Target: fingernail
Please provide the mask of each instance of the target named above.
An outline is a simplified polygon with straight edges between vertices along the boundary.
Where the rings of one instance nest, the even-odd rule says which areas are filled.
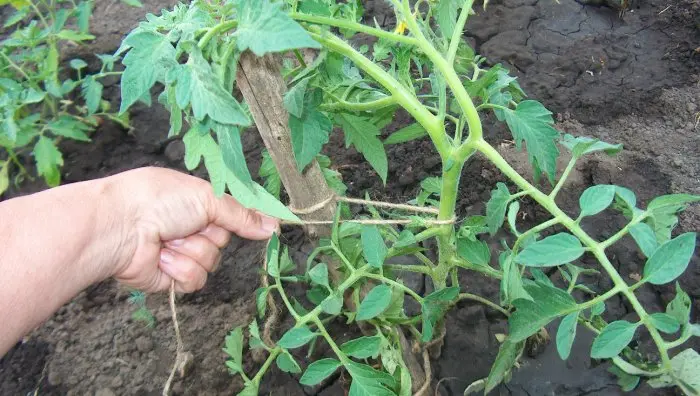
[[[174,240],[168,241],[167,244],[171,246],[176,246],[174,247],[180,246],[184,244],[184,239],[176,239]]]
[[[164,264],[168,265],[173,263],[174,259],[174,255],[169,251],[164,249],[160,251],[160,261]]]
[[[271,234],[277,231],[279,226],[278,220],[264,215],[260,215],[261,217],[261,226],[263,230]]]

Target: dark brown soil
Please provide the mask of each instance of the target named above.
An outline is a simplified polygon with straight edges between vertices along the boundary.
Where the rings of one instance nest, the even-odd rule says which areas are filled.
[[[611,9],[582,6],[573,1],[491,0],[488,9],[471,18],[467,33],[482,54],[494,62],[502,62],[517,74],[525,90],[556,113],[561,131],[625,144],[625,152],[614,158],[597,156],[578,163],[569,186],[559,197],[563,209],[575,211],[579,193],[592,183],[614,183],[634,189],[643,205],[654,196],[675,192],[700,193],[700,130],[696,122],[700,109],[700,51],[700,7],[694,0],[641,0],[621,18]],[[165,296],[149,296],[148,304],[157,319],[152,329],[130,319],[134,307],[127,302],[128,292],[107,281],[82,293],[0,359],[0,394],[93,395],[159,395],[174,358],[175,345]],[[175,394],[234,394],[240,384],[227,373],[221,348],[227,330],[250,321],[254,309],[252,293],[257,286],[261,244],[234,240],[226,250],[222,268],[212,276],[204,290],[178,299],[183,340],[196,359],[186,378],[175,382]],[[168,114],[158,106],[136,109],[132,114],[134,129],[126,132],[110,124],[97,131],[92,145],[64,144],[65,161],[65,183],[96,178],[139,166],[154,165],[182,169],[183,147],[179,141],[166,141]],[[504,319],[481,305],[463,303],[448,315],[448,333],[442,356],[433,366],[434,386],[441,378],[440,395],[459,395],[470,382],[486,376],[499,348],[495,335],[507,331]],[[510,383],[498,389],[502,395],[621,395],[605,364],[597,366],[588,356],[592,335],[581,329],[569,361],[562,362],[550,343],[539,356],[525,358]],[[415,196],[420,179],[439,173],[440,163],[427,140],[390,147],[389,184],[385,189],[358,153],[343,148],[341,133],[335,134],[327,148],[350,188],[349,195],[360,196],[367,190],[375,197],[399,202]],[[144,13],[169,7],[177,1],[145,1],[145,9],[127,8],[117,0],[105,0],[98,3],[93,20],[97,43],[77,50],[81,54],[112,52]],[[482,213],[491,188],[503,177],[478,157],[464,170],[459,207],[460,215]],[[305,394],[344,395],[339,381],[321,390],[302,388],[288,375],[272,369],[262,390],[267,394],[301,395]],[[608,252],[624,277],[640,272],[643,259],[628,238]],[[487,122],[487,134],[506,158],[524,173],[530,172],[526,157],[509,143],[506,130]],[[695,322],[700,311],[700,269],[697,255],[679,282],[694,300]],[[639,299],[652,311],[662,310],[673,295],[671,286],[640,288]],[[467,290],[497,301],[499,284],[465,272],[460,280]],[[620,218],[604,216],[585,223],[586,228],[596,239],[610,235],[623,224]],[[262,145],[254,131],[248,132],[244,141],[252,171],[257,169]],[[301,261],[310,248],[297,229],[283,235]],[[380,23],[393,24],[391,13],[383,1],[367,1],[367,9]],[[700,230],[700,208],[694,207],[683,216],[678,231]],[[611,318],[626,317],[632,311],[625,301],[612,300],[606,308]],[[522,210],[532,224],[546,215],[534,205],[526,202]],[[601,291],[611,286],[603,276],[590,278],[591,287]],[[18,195],[42,190],[40,183],[25,183]],[[408,123],[407,117],[398,115],[390,131]],[[428,287],[420,277],[408,280],[419,290]],[[106,91],[117,104],[118,85],[111,85]],[[655,394],[648,387],[642,387],[637,394]],[[640,344],[648,343],[647,334],[640,334]],[[556,324],[548,329],[555,335]],[[689,344],[697,350],[700,342]]]

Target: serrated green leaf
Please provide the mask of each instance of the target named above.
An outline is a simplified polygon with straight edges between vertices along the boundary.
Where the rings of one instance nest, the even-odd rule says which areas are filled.
[[[322,312],[332,315],[337,315],[341,313],[343,305],[343,300],[342,296],[335,294],[335,293],[324,299],[321,303]]]
[[[461,2],[453,0],[444,0],[438,2],[435,8],[436,21],[444,38],[450,39],[455,28],[459,9]]]
[[[328,269],[326,263],[320,263],[315,266],[309,270],[309,276],[312,282],[323,286],[329,289],[328,274]]]
[[[673,300],[667,305],[666,309],[666,313],[671,316],[682,325],[686,325],[690,319],[691,304],[691,300],[687,293],[683,290],[678,282],[676,282],[676,294]]]
[[[663,313],[655,313],[650,315],[651,321],[656,328],[660,331],[665,333],[672,334],[676,332],[680,329],[680,324],[673,316]]]
[[[651,257],[658,247],[659,246],[654,231],[650,226],[645,223],[638,223],[629,228],[630,234],[640,248],[643,254],[647,257]]]
[[[359,359],[375,358],[379,355],[382,338],[378,336],[365,336],[347,342],[341,345],[341,350],[347,355]]]
[[[459,294],[459,287],[448,287],[434,292],[425,297],[424,298],[421,306],[422,316],[422,334],[421,341],[426,342],[432,340],[434,333],[434,328],[438,321],[441,320],[449,308],[457,298]]]
[[[292,328],[285,333],[278,342],[277,345],[282,348],[287,349],[291,349],[300,347],[305,345],[313,339],[319,335],[313,332],[306,326],[302,326],[300,327]]]
[[[43,136],[41,136],[35,145],[33,151],[37,167],[37,173],[44,178],[45,181],[48,186],[53,187],[60,185],[61,175],[59,169],[63,164],[63,158],[61,153],[50,138]]]
[[[391,303],[392,291],[389,286],[381,284],[371,289],[361,302],[356,315],[356,320],[359,321],[369,320],[376,317],[386,310]]]
[[[529,245],[518,254],[515,259],[517,263],[528,266],[541,267],[546,267],[559,265],[568,263],[577,259],[582,256],[585,251],[579,239],[572,235],[567,233],[559,233],[540,240]]]
[[[290,114],[298,118],[302,118],[304,110],[305,97],[308,85],[308,84],[311,79],[312,78],[308,77],[301,80],[285,93],[283,100],[284,107]]]
[[[569,150],[577,158],[581,157],[582,155],[602,151],[609,155],[614,155],[621,151],[623,147],[622,144],[611,144],[587,137],[575,137],[566,133],[560,143]]]
[[[384,146],[378,138],[380,131],[376,126],[364,118],[353,115],[343,113],[336,117],[336,122],[342,127],[345,134],[346,148],[352,144],[364,157],[378,174],[384,183],[386,183],[388,168],[388,162]]]
[[[63,115],[47,124],[47,127],[54,135],[61,136],[75,140],[86,142],[90,142],[90,139],[86,132],[90,131],[90,127],[75,118],[65,115]]]
[[[555,142],[559,137],[559,132],[553,127],[554,121],[549,110],[537,101],[528,100],[519,102],[515,110],[504,110],[505,119],[512,133],[517,149],[521,148],[523,139],[527,144],[527,150],[530,161],[533,166],[543,170],[548,176],[550,181],[554,180],[556,172],[556,160],[559,153]]]
[[[242,364],[243,336],[242,327],[239,326],[232,330],[225,338],[225,346],[222,350],[231,358],[225,363],[231,370],[233,374],[243,372]]]
[[[329,140],[330,133],[332,129],[332,123],[325,114],[318,110],[318,105],[320,102],[320,91],[316,90],[313,94],[308,95],[306,102],[305,100],[302,117],[298,117],[293,114],[289,114],[289,125],[294,155],[298,169],[302,171],[312,162],[321,151],[323,147]]]
[[[348,396],[395,396],[395,393],[391,390],[396,384],[394,378],[388,374],[384,372],[376,370],[367,365],[353,362],[348,362],[345,366],[352,378],[352,382]]]
[[[576,302],[566,291],[540,283],[534,283],[530,282],[523,287],[532,298],[532,300],[520,299],[513,301],[516,310],[509,318],[509,337],[516,341],[521,341],[534,334],[557,317],[563,315],[568,314],[576,310]]]
[[[301,368],[290,353],[284,350],[276,357],[276,363],[278,367],[281,371],[294,374],[301,373]]]
[[[268,151],[264,150],[262,153],[262,160],[258,174],[262,178],[264,179],[264,189],[279,200],[280,199],[281,183],[281,179],[273,161],[272,160]]]
[[[386,145],[394,144],[403,143],[414,140],[420,139],[428,135],[424,127],[420,124],[416,122],[400,129],[394,132],[382,142]]]
[[[178,99],[178,106],[185,108],[189,99],[195,119],[202,121],[208,116],[217,123],[244,126],[250,126],[250,120],[243,108],[217,78],[210,65],[199,51],[190,52],[190,57],[185,67],[180,67],[176,85],[184,89],[188,87],[189,97],[185,96]]]
[[[361,234],[362,248],[364,256],[370,266],[377,268],[381,268],[388,252],[388,249],[378,228],[376,225],[363,225]]]
[[[658,197],[654,199],[648,204],[647,209],[649,211],[653,211],[665,208],[678,206],[683,205],[683,206],[687,205],[691,203],[700,202],[700,195],[682,194],[672,194]]]
[[[577,325],[577,320],[579,315],[579,311],[576,311],[565,316],[560,323],[556,335],[556,343],[557,351],[562,360],[568,359],[576,335]]]
[[[78,43],[83,41],[94,40],[95,36],[88,34],[77,32],[70,30],[62,30],[56,34],[56,37],[62,40],[73,41]]]
[[[319,44],[297,23],[281,10],[281,3],[273,3],[268,0],[242,0],[236,3],[237,11],[237,16],[239,23],[234,35],[238,49],[242,52],[249,49],[258,57],[271,52],[280,52],[297,48],[320,48]]]
[[[478,240],[471,240],[467,238],[459,238],[457,241],[457,252],[459,256],[472,263],[478,265],[489,266],[491,255],[490,249],[485,242]]]
[[[321,359],[314,362],[309,365],[299,381],[302,385],[311,386],[318,384],[329,376],[341,366],[340,362],[334,359],[326,358],[325,359]]]
[[[93,1],[92,0],[88,1],[81,1],[75,9],[76,14],[77,18],[77,23],[80,33],[89,33],[89,23],[92,13]]]
[[[519,213],[520,205],[517,200],[510,203],[508,207],[507,216],[508,222],[511,229],[511,232],[517,236],[519,233],[516,225],[517,217],[518,211]]]
[[[99,108],[101,102],[103,89],[103,85],[94,78],[94,76],[87,76],[83,81],[81,85],[81,92],[84,99],[88,110],[88,114],[91,115],[97,112]]]
[[[648,282],[658,285],[667,283],[675,279],[683,273],[687,267],[694,252],[696,241],[696,233],[690,232],[681,235],[661,245],[647,261],[644,267],[643,274],[643,279]]]
[[[505,184],[499,182],[496,189],[491,191],[491,196],[486,206],[486,219],[491,235],[495,235],[496,231],[500,228],[504,221],[509,200],[510,200],[510,192]]]
[[[583,192],[579,199],[579,204],[581,212],[581,216],[591,216],[599,213],[606,209],[612,203],[615,196],[616,186],[612,185],[597,185],[588,188]]]
[[[280,244],[279,239],[276,233],[273,233],[267,245],[266,254],[266,269],[268,274],[273,277],[276,278],[280,277],[279,264],[279,252]]]
[[[521,355],[525,345],[525,341],[513,342],[509,336],[501,345],[497,356],[492,366],[485,385],[484,394],[488,394],[490,392],[507,377],[507,375],[515,364]]]
[[[288,246],[284,246],[282,253],[280,256],[280,264],[279,266],[280,274],[286,274],[292,272],[296,269],[296,265],[294,261],[290,257]]]
[[[252,178],[248,169],[238,127],[231,125],[216,124],[213,129],[216,133],[218,142],[220,146],[224,162],[229,170],[244,184],[252,184]]]
[[[532,300],[532,298],[525,290],[523,284],[522,276],[520,271],[520,267],[513,262],[510,250],[509,250],[502,253],[499,257],[499,262],[500,266],[503,271],[503,277],[501,280],[501,305],[512,305],[513,301],[520,299],[525,299]]]
[[[148,93],[156,81],[164,81],[167,71],[176,65],[176,50],[165,35],[149,31],[136,31],[125,38],[123,45],[131,48],[124,58],[122,62],[126,67],[121,78],[121,102],[120,113],[124,113],[127,109]]]
[[[630,343],[636,330],[640,323],[632,323],[622,320],[609,323],[594,340],[591,351],[591,357],[595,359],[602,359],[615,357]]]
[[[264,318],[267,305],[267,300],[269,293],[269,288],[264,287],[256,289],[255,295],[256,299],[256,305],[258,316],[261,318]]]

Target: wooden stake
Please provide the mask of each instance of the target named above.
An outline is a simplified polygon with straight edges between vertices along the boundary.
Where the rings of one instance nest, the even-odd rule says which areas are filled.
[[[282,183],[290,199],[291,206],[298,208],[308,208],[319,204],[333,194],[326,182],[320,167],[315,160],[308,166],[303,173],[299,172],[294,158],[288,121],[289,116],[283,104],[283,96],[287,89],[280,72],[280,61],[277,55],[258,57],[246,50],[240,57],[237,75],[237,85],[249,107],[258,130],[280,174]],[[313,213],[301,215],[302,220],[313,221],[328,221],[333,219],[336,205],[334,200]],[[330,236],[331,227],[326,224],[312,224],[306,226],[307,233],[313,238]]]

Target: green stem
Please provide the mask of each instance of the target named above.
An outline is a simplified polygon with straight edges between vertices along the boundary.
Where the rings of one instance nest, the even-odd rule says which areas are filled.
[[[492,308],[493,309],[503,313],[506,317],[510,317],[510,313],[499,305],[492,302],[480,296],[468,293],[460,293],[458,300],[470,300],[474,301],[479,302]]]
[[[426,129],[439,153],[443,159],[447,158],[451,146],[444,131],[444,126],[440,120],[422,105],[419,100],[393,77],[378,65],[373,62],[344,41],[331,34],[309,31],[310,35],[317,41],[322,44],[328,49],[344,55],[391,93],[397,103],[407,111]]]
[[[629,233],[630,228],[635,225],[643,221],[648,216],[646,212],[631,220],[628,224],[615,234],[606,240],[600,243],[601,248],[606,249],[610,246]]]
[[[384,268],[389,270],[396,271],[411,272],[422,273],[428,275],[432,275],[432,271],[429,267],[422,265],[412,265],[390,264],[384,264]]]
[[[358,23],[346,20],[342,20],[334,18],[296,13],[291,13],[289,16],[296,20],[321,25],[331,26],[356,31],[380,38],[409,45],[417,45],[417,41],[415,38],[397,34],[380,29],[374,28]]]
[[[495,269],[489,266],[479,265],[474,264],[467,261],[457,256],[453,256],[455,257],[450,258],[450,265],[473,271],[479,272],[492,278],[498,279],[502,279],[503,275],[501,271]]]
[[[286,294],[280,280],[277,278],[275,279],[276,283],[273,287],[277,290],[281,297],[287,309],[294,318],[298,322],[301,316],[295,311]]]
[[[338,346],[330,335],[321,321],[318,317],[317,317],[312,320],[316,324],[319,331],[329,345],[340,361],[344,364],[350,363],[351,361],[346,354],[342,352]]]
[[[408,0],[402,0],[403,14],[409,29],[413,33],[417,40],[419,47],[423,52],[433,63],[443,76],[448,86],[450,87],[466,118],[469,126],[470,138],[477,140],[481,139],[483,135],[482,125],[477,111],[471,98],[464,87],[460,78],[455,71],[452,64],[447,61],[434,47],[425,37],[419,27],[415,18],[410,10],[410,4]]]
[[[253,378],[249,380],[258,386],[263,376],[275,360],[277,356],[281,353],[282,349],[277,347],[271,351],[269,356]]]
[[[667,349],[671,349],[679,346],[686,342],[686,341],[692,337],[692,330],[690,325],[686,324],[683,328],[683,331],[681,335],[677,340],[665,343]]]
[[[294,49],[294,51],[293,52],[297,60],[302,68],[306,68],[307,66],[307,65],[301,53],[298,49]]]
[[[563,186],[569,174],[573,169],[577,160],[577,159],[574,155],[569,162],[558,182],[550,194],[549,193],[549,198],[553,200],[557,194]]]
[[[323,105],[321,106],[321,110],[328,111],[333,111],[339,109],[349,110],[354,112],[371,111],[381,109],[396,104],[396,99],[392,96],[387,96],[387,97],[367,102],[351,102],[341,99],[334,103]]]
[[[48,22],[43,14],[34,2],[35,1],[30,0],[29,3],[32,8],[35,12],[41,21],[44,26],[45,29],[50,30],[51,25]]]
[[[462,36],[465,25],[472,8],[474,0],[466,0],[463,5],[461,12],[455,26],[450,43],[447,54],[447,60],[449,64],[454,64],[454,62],[459,45],[462,40]]]
[[[217,35],[232,29],[236,28],[239,22],[235,20],[230,20],[232,21],[227,21],[220,23],[214,27],[209,30],[205,34],[198,43],[198,48],[202,49],[207,46],[211,39]]]
[[[658,331],[651,322],[649,315],[621,276],[614,267],[605,254],[604,247],[592,238],[572,219],[558,207],[552,198],[537,190],[510,165],[493,147],[483,140],[474,142],[475,147],[508,177],[522,189],[531,191],[530,196],[559,220],[564,226],[587,246],[609,275],[615,286],[614,290],[619,290],[628,300],[639,317],[641,322],[646,326],[660,353],[664,370],[671,373],[671,364],[665,342]]]

